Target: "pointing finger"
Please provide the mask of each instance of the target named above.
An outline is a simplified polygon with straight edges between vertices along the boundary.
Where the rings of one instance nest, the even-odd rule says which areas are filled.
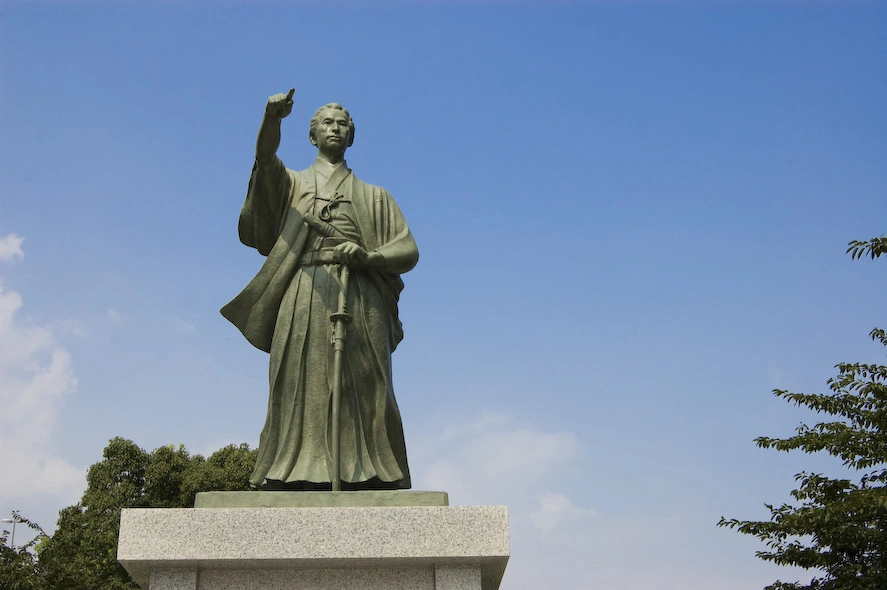
[[[294,88],[290,88],[286,97],[287,102],[288,101],[291,101],[294,94]]]

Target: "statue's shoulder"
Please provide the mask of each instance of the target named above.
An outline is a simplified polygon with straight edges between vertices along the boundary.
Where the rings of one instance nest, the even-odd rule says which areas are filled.
[[[356,191],[361,191],[368,196],[371,195],[377,199],[385,197],[390,199],[390,195],[387,190],[382,187],[361,181],[354,173],[352,169],[352,188]]]

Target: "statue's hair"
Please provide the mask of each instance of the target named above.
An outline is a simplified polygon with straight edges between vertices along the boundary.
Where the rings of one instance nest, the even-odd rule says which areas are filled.
[[[333,102],[322,106],[316,111],[310,121],[309,128],[309,140],[314,144],[316,128],[320,121],[321,112],[327,109],[332,109],[342,111],[347,118],[350,131],[350,139],[347,147],[349,147],[353,144],[355,132],[355,126],[352,118],[348,110],[338,103]]]

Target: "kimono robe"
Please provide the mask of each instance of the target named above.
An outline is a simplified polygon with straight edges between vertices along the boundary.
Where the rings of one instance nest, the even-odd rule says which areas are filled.
[[[239,222],[240,240],[268,257],[259,272],[243,291],[221,310],[255,347],[270,353],[270,393],[266,421],[260,437],[257,463],[250,480],[256,486],[276,487],[297,482],[330,483],[333,472],[331,449],[331,370],[333,363],[330,316],[338,307],[340,265],[317,263],[316,255],[323,246],[323,236],[305,221],[333,202],[330,225],[369,252],[376,251],[385,258],[384,268],[351,268],[347,297],[348,309],[354,319],[347,327],[341,407],[341,478],[345,487],[407,488],[411,486],[401,419],[392,387],[391,354],[404,336],[396,307],[403,284],[398,275],[414,267],[419,257],[415,241],[397,205],[385,189],[360,182],[342,161],[337,168],[319,158],[311,168],[298,172],[288,170],[277,157],[268,165],[255,164]]]

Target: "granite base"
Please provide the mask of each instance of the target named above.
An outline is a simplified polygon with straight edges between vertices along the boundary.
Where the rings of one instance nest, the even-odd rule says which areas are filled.
[[[353,507],[142,509],[125,509],[122,514],[117,558],[143,590],[322,590],[498,590],[509,556],[509,533],[507,508],[503,506],[481,507],[473,506],[357,506]]]

